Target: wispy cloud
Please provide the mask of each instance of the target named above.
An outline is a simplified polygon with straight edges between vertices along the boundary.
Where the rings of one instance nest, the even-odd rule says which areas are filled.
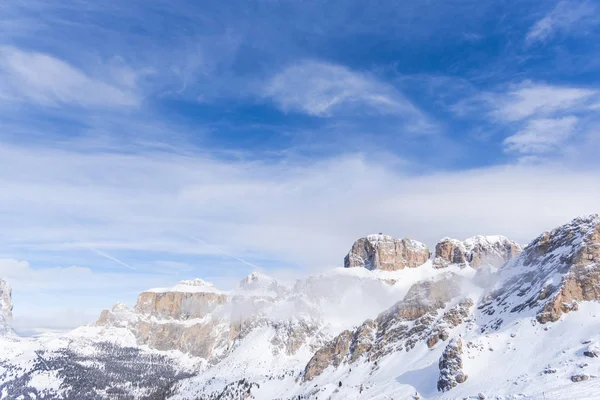
[[[580,120],[588,118],[596,112],[594,108],[598,101],[599,93],[597,89],[572,86],[563,86],[544,84],[527,81],[518,84],[509,86],[504,90],[482,92],[460,101],[452,106],[452,110],[458,115],[462,117],[484,116],[490,123],[503,125],[511,133],[501,142],[507,152],[525,156],[533,154],[539,155],[561,150],[569,141],[581,132]]]
[[[2,101],[25,101],[47,106],[55,106],[68,105],[86,107],[113,107],[134,106],[138,105],[140,100],[131,89],[131,76],[126,89],[106,83],[93,78],[69,64],[57,58],[47,54],[26,51],[13,47],[2,47],[0,51],[0,89]]]
[[[529,82],[524,82],[506,93],[492,97],[488,97],[492,102],[491,106],[493,107],[491,114],[498,119],[509,121],[519,121],[534,116],[548,116],[558,112],[572,111],[575,109],[585,106],[592,97],[598,93],[596,90],[574,87],[556,86],[544,84],[536,84]]]
[[[555,7],[546,15],[535,23],[528,32],[525,39],[525,43],[529,45],[549,40],[555,35],[561,33],[567,33],[584,29],[589,26],[600,23],[600,19],[597,14],[597,7],[593,4],[587,1],[559,1]]]
[[[383,82],[366,73],[353,71],[343,66],[323,62],[311,61],[304,61],[287,67],[270,79],[264,89],[264,96],[270,99],[281,109],[286,112],[294,111],[314,116],[327,117],[340,113],[375,114],[397,115],[412,119],[426,125],[426,116],[418,109],[401,93],[388,83]]]
[[[572,115],[567,117],[555,118],[533,119],[527,122],[526,126],[515,134],[508,137],[503,142],[507,150],[522,153],[546,153],[555,150],[569,139],[574,134],[578,119]]]
[[[410,174],[376,154],[339,156],[320,161],[276,162],[219,160],[205,154],[185,155],[146,151],[128,154],[14,146],[2,146],[0,154],[0,179],[3,189],[0,199],[0,253],[14,259],[38,260],[36,265],[71,265],[84,247],[90,247],[137,266],[136,272],[113,265],[97,267],[100,258],[86,256],[81,267],[35,270],[27,265],[6,263],[0,273],[18,282],[20,301],[37,298],[41,292],[59,287],[70,288],[72,297],[56,297],[56,302],[92,295],[99,307],[107,307],[106,302],[121,299],[124,290],[132,291],[127,300],[134,300],[136,290],[196,276],[212,279],[237,270],[237,278],[258,264],[267,269],[277,266],[294,266],[308,269],[339,266],[345,253],[356,238],[369,233],[382,231],[398,237],[410,237],[434,245],[439,238],[447,235],[462,238],[477,234],[503,234],[525,243],[541,231],[581,214],[595,212],[600,189],[597,170],[576,170],[560,165],[506,166],[439,173]],[[201,270],[178,270],[179,278],[156,275],[161,259],[205,267]],[[211,254],[190,240],[198,231],[219,248]],[[541,181],[553,181],[554,185],[534,185]],[[166,263],[163,272],[174,273],[173,269]],[[29,301],[27,308],[33,311],[37,305]]]
[[[65,242],[83,243],[120,259],[124,251],[129,251],[126,260],[143,272],[143,263],[136,262],[136,256],[157,254],[156,258],[164,259],[164,254],[195,255],[201,259],[207,252],[188,239],[200,232],[222,250],[254,265],[264,266],[263,259],[303,265],[335,264],[355,237],[373,231],[387,230],[392,233],[432,242],[439,236],[456,233],[455,215],[445,215],[432,231],[426,221],[434,214],[442,218],[442,211],[436,211],[440,197],[452,196],[456,204],[473,205],[475,200],[488,204],[501,188],[510,194],[500,196],[491,203],[512,203],[530,196],[537,198],[543,194],[526,190],[520,194],[508,189],[515,181],[526,182],[531,175],[542,173],[538,170],[493,169],[415,176],[397,170],[397,165],[385,163],[386,157],[349,155],[307,164],[303,162],[234,162],[216,159],[200,154],[190,157],[182,155],[148,152],[133,154],[95,153],[5,146],[1,159],[10,169],[0,168],[4,191],[0,199],[1,251],[20,257],[31,252],[61,252],[67,257],[83,247],[63,246]],[[510,227],[503,216],[494,221],[464,223],[464,230],[473,233],[484,229],[516,234],[523,240],[536,231],[520,232]],[[488,183],[498,186],[490,194],[484,189],[486,176],[502,176]],[[590,197],[583,196],[581,201],[566,209],[563,218],[574,211]],[[472,184],[482,193],[464,189]],[[561,192],[546,195],[559,199]],[[565,171],[565,182],[572,178]]]

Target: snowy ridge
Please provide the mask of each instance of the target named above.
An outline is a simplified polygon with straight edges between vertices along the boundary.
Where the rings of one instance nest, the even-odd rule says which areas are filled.
[[[0,341],[0,399],[15,397],[18,387],[54,398],[69,393],[72,397],[81,371],[114,371],[111,393],[127,393],[135,398],[188,399],[392,399],[595,399],[600,389],[600,335],[597,330],[600,311],[600,219],[597,215],[579,218],[537,237],[521,253],[521,246],[501,236],[476,236],[463,241],[444,239],[432,258],[427,249],[408,239],[396,240],[386,235],[371,235],[355,242],[351,251],[353,267],[336,269],[302,279],[289,287],[261,273],[251,273],[233,290],[224,292],[201,280],[183,282],[169,288],[143,292],[133,310],[120,303],[103,313],[95,326],[81,328],[63,337],[31,340]],[[106,399],[111,384],[99,378],[83,385],[86,392]],[[132,388],[130,374],[142,376],[140,388]],[[146,371],[143,363],[151,362],[154,367]],[[370,242],[384,246],[374,250]],[[64,371],[76,371],[72,377]]]
[[[199,278],[196,278],[191,280],[183,280],[171,287],[167,288],[156,288],[145,290],[148,292],[153,292],[157,293],[166,292],[188,292],[192,293],[195,292],[218,293],[222,293],[210,282],[205,281]]]
[[[500,324],[507,318],[515,318],[510,314],[521,313],[536,317],[538,322],[556,321],[563,313],[577,310],[579,301],[600,299],[600,291],[598,287],[600,280],[600,218],[597,214],[586,217],[580,217],[561,227],[540,235],[529,244],[519,258],[508,264],[498,274],[499,281],[491,299],[482,306],[486,313],[497,316],[490,321],[492,326]]]

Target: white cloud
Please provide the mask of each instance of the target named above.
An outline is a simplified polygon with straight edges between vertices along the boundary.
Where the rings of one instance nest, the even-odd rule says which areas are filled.
[[[529,120],[524,128],[515,134],[506,138],[504,144],[507,150],[522,153],[543,153],[550,152],[557,149],[569,139],[574,134],[578,120],[575,116],[571,116],[559,118],[551,118],[535,119]]]
[[[11,168],[0,168],[3,190],[0,196],[0,241],[5,252],[52,250],[66,255],[90,246],[118,257],[122,250],[179,254],[220,254],[190,239],[197,237],[234,255],[258,264],[255,257],[302,265],[337,265],[354,238],[362,234],[384,230],[392,234],[410,236],[433,244],[438,237],[492,232],[517,235],[520,241],[535,235],[540,225],[547,227],[580,213],[595,211],[588,199],[596,198],[580,192],[599,188],[593,172],[570,172],[566,169],[555,170],[550,167],[503,167],[438,175],[411,176],[386,163],[384,157],[352,155],[325,160],[313,164],[293,163],[228,162],[216,160],[202,154],[191,157],[166,153],[116,154],[6,147],[0,148],[0,160]],[[582,197],[548,219],[526,206],[534,199],[558,203],[579,193]],[[565,183],[559,191],[544,192],[530,183],[551,178]],[[492,217],[472,220],[472,213],[485,215],[487,207],[503,208]],[[143,271],[144,265],[124,257],[125,262]],[[592,185],[574,185],[589,179]],[[113,264],[115,268],[127,272],[126,268]],[[543,224],[527,224],[536,219]]]
[[[276,105],[284,111],[296,111],[315,116],[326,117],[350,108],[354,113],[374,113],[398,115],[420,121],[424,124],[426,117],[409,101],[391,85],[384,83],[365,73],[352,71],[342,66],[322,62],[310,61],[305,61],[300,63],[289,66],[269,80],[264,89],[264,95],[274,101]]]
[[[551,37],[560,32],[569,32],[578,31],[592,25],[596,25],[600,20],[597,16],[596,6],[586,1],[559,1],[553,10],[535,23],[528,32],[525,39],[525,43],[529,45],[540,42],[544,42],[550,39]]]
[[[520,162],[539,161],[542,155],[565,150],[570,142],[581,135],[586,122],[593,121],[599,93],[596,89],[534,83],[528,80],[502,91],[478,93],[451,106],[452,111],[459,116],[467,116],[482,115],[491,122],[503,124],[503,128],[512,131],[502,143],[507,151],[519,154]]]
[[[173,283],[173,278],[163,275],[121,273],[101,271],[93,271],[89,268],[76,266],[64,267],[50,267],[44,266],[33,268],[29,262],[15,259],[0,258],[0,277],[8,281],[13,289],[14,318],[11,325],[20,332],[35,331],[41,329],[67,329],[94,321],[98,316],[101,309],[108,308],[115,302],[119,300],[132,304],[138,293],[147,288]]]
[[[176,280],[198,276],[215,282],[224,276],[240,278],[252,268],[189,239],[196,237],[262,267],[297,265],[305,269],[339,266],[354,239],[376,231],[423,241],[432,246],[443,236],[463,238],[477,234],[503,234],[522,242],[577,215],[600,211],[596,200],[600,195],[600,183],[597,169],[574,170],[562,165],[543,164],[498,167],[465,171],[411,175],[384,161],[386,157],[350,155],[309,163],[230,162],[199,154],[192,156],[150,152],[134,154],[92,153],[4,145],[0,149],[0,226],[0,253],[14,259],[29,259],[36,268],[22,263],[0,264],[0,273],[16,283],[16,314],[35,310],[40,294],[51,292],[47,306],[59,308],[61,302],[83,309],[105,308],[117,300],[133,301],[137,292],[151,286],[167,286]],[[134,272],[89,251],[89,247],[101,250],[136,268]],[[56,268],[47,266],[75,264],[83,267]],[[188,271],[186,263],[195,267]]]
[[[494,95],[488,93],[485,98],[492,108],[492,117],[506,121],[519,121],[534,116],[546,116],[551,115],[557,112],[572,111],[575,109],[584,107],[591,98],[598,93],[597,91],[583,88],[558,86],[540,84],[536,84],[529,82],[524,82],[506,93]]]
[[[139,103],[139,99],[131,89],[132,81],[131,71],[120,70],[118,73],[122,79],[129,80],[123,88],[106,83],[89,76],[80,70],[65,62],[48,54],[24,51],[13,47],[1,47],[0,52],[0,100],[7,101],[23,101],[35,103],[45,106],[51,106],[74,105],[84,107],[112,107],[135,106]]]

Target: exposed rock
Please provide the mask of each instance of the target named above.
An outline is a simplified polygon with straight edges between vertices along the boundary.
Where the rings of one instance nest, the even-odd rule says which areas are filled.
[[[515,262],[500,270],[501,280],[499,287],[491,296],[492,300],[481,306],[485,313],[492,314],[496,313],[497,317],[490,325],[494,329],[500,326],[505,318],[502,314],[515,313],[535,308],[537,322],[544,323],[557,321],[563,313],[577,310],[579,301],[600,300],[600,218],[597,214],[588,217],[578,218],[565,225],[541,235],[531,242]]]
[[[441,320],[435,326],[432,330],[432,332],[427,340],[427,346],[430,348],[434,346],[440,341],[444,341],[448,339],[450,330],[462,324],[472,313],[473,301],[469,298],[465,298],[456,305],[445,312]]]
[[[556,369],[549,366],[548,366],[543,370],[543,374],[553,374],[557,372],[557,370]]]
[[[571,376],[571,378],[570,378],[572,382],[577,382],[584,381],[589,379],[589,376],[585,374],[578,374]]]
[[[174,288],[166,289],[159,289],[143,292],[139,295],[134,309],[136,313],[152,315],[161,318],[187,319],[194,318],[202,318],[212,311],[218,306],[224,304],[228,299],[227,295],[223,294],[216,290],[212,284],[208,284],[200,280],[183,281]]]
[[[276,355],[281,352],[289,356],[295,354],[300,348],[303,345],[315,338],[318,344],[322,344],[320,332],[318,332],[319,328],[316,324],[312,324],[305,321],[273,321],[263,320],[263,324],[268,324],[273,327],[275,332],[271,340],[273,347],[273,351]],[[310,346],[315,351],[321,346]]]
[[[395,239],[390,236],[381,234],[374,234],[357,240],[353,245],[350,251],[346,256],[344,262],[345,268],[362,267],[372,270],[377,269],[389,271],[393,271],[408,268],[415,268],[425,263],[430,257],[430,252],[425,244],[409,239]]]
[[[353,331],[345,331],[316,352],[305,368],[304,381],[309,380],[320,374],[330,365],[336,367],[342,363],[353,363],[362,357],[369,361],[373,362],[390,353],[404,350],[409,351],[420,341],[433,345],[438,341],[447,339],[451,329],[462,323],[469,314],[473,301],[466,298],[444,312],[439,312],[447,307],[450,300],[459,296],[462,278],[450,275],[442,279],[420,282],[412,286],[405,298],[373,320],[368,320]]]
[[[159,350],[170,350],[174,349],[207,359],[211,359],[214,355],[215,349],[221,347],[227,348],[229,345],[229,329],[233,328],[227,325],[220,326],[219,322],[213,320],[201,323],[191,325],[187,325],[175,322],[171,323],[158,323],[151,321],[140,320],[136,327],[136,336],[139,342],[147,345],[152,348]],[[219,331],[225,331],[224,334],[218,334]]]
[[[234,349],[237,343],[255,329],[265,327],[272,330],[271,344],[273,353],[293,355],[305,344],[315,352],[324,342],[316,324],[311,318],[296,317],[291,320],[271,320],[261,313],[268,305],[272,305],[276,298],[288,290],[273,279],[257,273],[252,273],[240,282],[240,286],[230,292],[221,292],[212,285],[199,279],[188,281],[183,281],[171,288],[149,290],[140,294],[133,310],[118,302],[111,310],[103,310],[95,326],[112,326],[128,328],[134,335],[139,343],[158,350],[179,350],[186,353],[204,358],[210,363],[216,363]]]
[[[462,242],[456,239],[446,238],[442,239],[436,246],[433,264],[434,268],[444,268],[451,264],[468,265],[474,268],[478,268],[483,265],[488,265],[498,268],[519,255],[523,248],[517,243],[502,236],[474,236]]]
[[[9,284],[4,280],[0,278],[0,314],[5,318],[10,320],[12,317],[13,304],[12,303],[12,290]]]
[[[440,373],[437,385],[438,391],[445,392],[457,386],[457,384],[465,382],[467,380],[468,376],[464,374],[463,369],[462,355],[463,351],[462,346],[462,342],[460,338],[456,339],[452,339],[446,347],[439,361],[439,367]]]
[[[307,381],[318,375],[331,365],[335,367],[340,365],[347,353],[350,347],[352,336],[352,332],[348,330],[345,330],[325,346],[317,351],[306,366],[304,372],[304,380]]]
[[[467,250],[463,242],[455,239],[445,238],[436,244],[435,251],[435,257],[433,263],[434,267],[439,268],[444,268],[451,264],[458,264],[463,265],[467,263]]]
[[[129,322],[137,322],[137,316],[131,312],[128,306],[123,303],[117,302],[111,310],[103,310],[95,324],[97,326],[116,326],[127,327]]]
[[[596,358],[598,357],[598,353],[593,351],[584,351],[583,354],[584,356],[592,358]]]
[[[598,358],[600,355],[600,345],[599,345],[595,343],[594,344],[590,344],[587,348],[583,353],[584,356],[592,358]]]

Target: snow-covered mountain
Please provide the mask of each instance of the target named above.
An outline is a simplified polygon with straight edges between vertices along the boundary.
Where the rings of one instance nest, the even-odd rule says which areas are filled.
[[[77,329],[65,336],[28,339],[13,337],[0,340],[0,400],[26,395],[30,398],[134,399],[313,399],[465,399],[595,399],[600,391],[600,336],[598,321],[600,306],[600,217],[592,214],[542,234],[525,247],[501,236],[477,236],[463,241],[443,238],[432,252],[421,242],[378,234],[356,240],[340,268],[287,285],[258,272],[248,275],[234,290],[224,291],[200,279],[183,281],[172,287],[148,290],[140,294],[133,309],[119,303],[102,313],[95,324]]]
[[[9,284],[4,280],[0,278],[0,335],[3,336],[13,333],[9,326],[10,321],[12,318],[12,312],[13,308],[12,301],[12,290]]]

